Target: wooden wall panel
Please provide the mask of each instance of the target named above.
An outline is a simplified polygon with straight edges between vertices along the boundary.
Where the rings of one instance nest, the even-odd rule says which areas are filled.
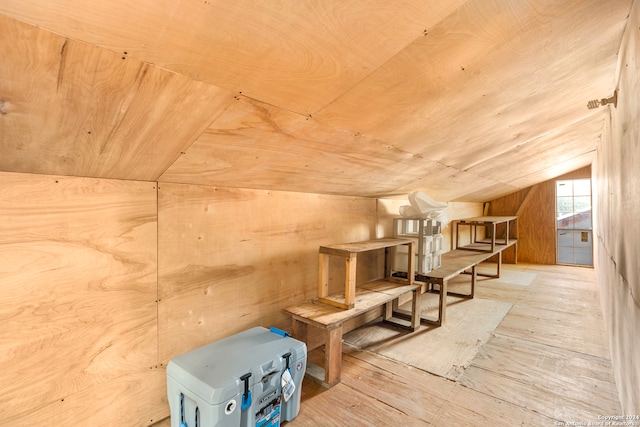
[[[63,420],[88,425],[145,425],[145,418],[162,412],[163,393],[158,388],[157,360],[156,287],[156,191],[154,183],[133,182],[6,173],[0,173],[0,367],[0,386],[3,396],[0,419],[12,425],[41,425]]]
[[[608,332],[615,375],[623,413],[640,414],[640,337],[640,178],[638,172],[640,168],[640,60],[640,1],[635,0],[620,49],[617,82],[619,92],[617,107],[608,109],[610,117],[601,143],[598,147],[597,158],[594,165],[595,231],[595,253],[596,271],[601,290],[603,312]]]
[[[503,197],[490,202],[489,215],[518,215],[518,261],[540,264],[556,264],[555,185],[555,179],[591,178],[591,167],[589,166]],[[508,262],[513,261],[513,254],[509,251],[504,254],[504,260]]]
[[[159,190],[159,337],[160,359],[164,361],[191,349],[256,325],[270,326],[286,320],[281,312],[282,308],[317,296],[318,252],[319,245],[366,240],[375,237],[376,199],[201,186],[161,183]]]

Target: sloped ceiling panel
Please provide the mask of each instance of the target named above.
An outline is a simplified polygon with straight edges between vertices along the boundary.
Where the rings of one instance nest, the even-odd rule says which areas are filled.
[[[166,71],[137,60],[23,24],[0,15],[0,52],[4,53],[0,66],[0,97],[3,101],[0,123],[0,170],[6,171],[153,181],[203,132],[233,97],[228,91]]]
[[[401,0],[390,2],[386,0],[331,1],[179,0],[132,1],[128,0],[93,1],[61,0],[2,0],[0,12],[18,19],[119,53],[126,52],[132,57],[223,88],[305,115],[311,114],[342,94],[410,43],[427,28],[435,24],[457,8],[465,0]]]
[[[468,171],[504,183],[536,174],[543,166],[533,157],[523,155],[521,147],[535,145],[538,152],[555,152],[555,163],[573,167],[572,157],[594,149],[594,135],[599,137],[599,130],[585,125],[559,137],[563,129],[573,124],[601,120],[602,110],[589,111],[585,106],[589,99],[606,97],[613,93],[617,50],[629,3],[588,1],[578,2],[489,2],[480,0],[468,2],[369,76],[349,92],[315,115],[318,119],[360,132],[366,136],[392,142],[398,148],[462,171]]]
[[[443,0],[386,2],[381,0],[300,2],[294,1],[161,0],[80,2],[76,0],[5,0],[0,5],[0,46],[5,56],[0,64],[0,171],[75,175],[366,196],[386,196],[420,190],[441,200],[484,201],[589,164],[605,108],[587,111],[586,102],[613,94],[616,57],[632,0],[473,0],[452,2]]]
[[[415,180],[429,173],[427,162],[419,156],[404,152],[383,142],[319,123],[312,118],[238,96],[236,100],[158,180],[165,182],[200,183],[222,186],[233,186],[306,192],[311,188],[315,192],[327,194],[356,194],[367,196],[392,193],[409,180]]]

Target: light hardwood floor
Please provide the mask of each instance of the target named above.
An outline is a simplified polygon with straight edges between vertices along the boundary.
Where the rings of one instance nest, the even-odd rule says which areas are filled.
[[[295,419],[285,425],[293,427],[314,426],[554,426],[600,422],[599,416],[621,414],[613,376],[595,276],[591,268],[519,264],[504,266],[503,279],[479,279],[476,291],[477,298],[513,304],[486,341],[482,341],[475,355],[454,379],[438,376],[405,362],[369,349],[374,347],[358,348],[344,344],[342,382],[329,390],[307,380],[303,383],[301,411]],[[426,348],[430,331],[419,330],[404,338],[403,345],[411,338],[412,345],[425,346],[424,351],[438,357],[438,349]],[[468,276],[461,276],[450,283],[450,289],[468,286]],[[518,275],[532,279],[529,283],[518,283]],[[450,316],[446,321],[456,324]],[[310,359],[320,356],[312,353]]]

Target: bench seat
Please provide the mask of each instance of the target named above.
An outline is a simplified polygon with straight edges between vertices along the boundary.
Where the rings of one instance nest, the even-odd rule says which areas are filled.
[[[420,327],[420,320],[419,306],[422,284],[409,284],[405,281],[397,282],[391,279],[385,279],[358,285],[356,291],[354,308],[344,309],[322,302],[317,299],[294,306],[286,308],[282,311],[292,317],[292,336],[306,343],[309,351],[321,345],[325,344],[325,356],[324,369],[309,365],[308,373],[328,386],[332,386],[340,382],[340,377],[342,354],[342,340],[343,334],[358,327],[367,322],[379,317],[379,312],[373,310],[381,307],[383,320],[413,331]],[[411,292],[413,294],[412,309],[408,315],[409,321],[395,316],[399,298]],[[335,295],[337,299],[344,298],[344,295]],[[368,313],[374,313],[368,317]]]

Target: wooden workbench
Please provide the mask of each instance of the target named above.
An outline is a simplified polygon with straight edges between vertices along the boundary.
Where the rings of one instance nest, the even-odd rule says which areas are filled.
[[[416,275],[416,279],[427,284],[427,291],[434,291],[434,285],[438,285],[439,298],[438,317],[434,319],[422,316],[420,322],[440,326],[445,322],[446,316],[446,296],[450,295],[473,299],[475,290],[478,264],[491,258],[497,255],[497,270],[495,275],[483,274],[485,276],[499,278],[501,273],[502,255],[502,251],[512,246],[517,246],[517,240],[511,239],[505,244],[495,245],[493,251],[488,251],[486,243],[474,243],[442,254],[442,259],[441,266],[423,275]],[[452,293],[447,291],[447,282],[452,278],[471,269],[471,288],[469,294]],[[404,315],[401,311],[400,315]]]
[[[311,365],[306,373],[329,386],[337,384],[341,378],[342,340],[343,334],[362,325],[371,319],[361,317],[376,308],[383,306],[383,320],[415,331],[420,325],[419,303],[421,292],[421,284],[404,284],[387,280],[378,280],[357,286],[355,293],[355,303],[354,308],[345,310],[330,304],[323,303],[317,299],[299,305],[286,308],[282,311],[292,316],[292,336],[306,343],[309,351],[324,343],[325,349],[324,373],[317,367]],[[402,319],[395,317],[398,298],[410,292],[414,293],[410,321],[406,322]],[[323,332],[324,337],[317,339],[314,335],[314,330]],[[374,313],[375,318],[380,316]],[[317,370],[321,372],[314,375]]]
[[[477,251],[486,251],[495,252],[497,245],[509,245],[510,237],[510,227],[514,232],[516,240],[518,235],[517,230],[517,216],[483,216],[463,219],[456,221],[456,237],[454,249],[461,249]],[[472,244],[460,247],[459,238],[460,235],[459,230],[460,225],[467,225],[471,227],[470,239]],[[484,226],[489,232],[488,239],[477,239],[477,226]],[[502,224],[506,229],[504,239],[497,240],[497,227]],[[486,245],[473,245],[479,243],[490,245],[488,248]]]

